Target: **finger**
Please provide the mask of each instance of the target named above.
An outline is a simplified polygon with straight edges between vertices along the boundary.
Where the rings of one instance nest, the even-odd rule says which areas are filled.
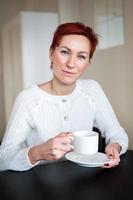
[[[104,168],[111,168],[115,165],[109,163],[102,166]]]
[[[71,146],[72,138],[71,136],[58,136],[49,140],[49,146],[51,150],[56,149],[58,149],[65,152],[69,151],[73,148],[67,144],[70,144]],[[52,153],[54,154],[53,151]]]
[[[68,143],[69,144],[60,144],[58,145],[58,149],[64,152],[67,152],[72,150],[72,146]]]
[[[115,148],[111,147],[112,148],[108,148],[106,151],[107,155],[112,159],[119,159],[119,154],[117,150]]]
[[[73,134],[70,132],[63,132],[61,133],[55,137],[61,136],[62,137],[67,136],[71,136]]]
[[[55,142],[56,141],[58,143],[66,144],[70,144],[72,142],[73,138],[70,136],[65,136],[61,137],[56,138]]]
[[[61,158],[64,154],[64,152],[58,149],[54,149],[53,153],[52,154],[52,158],[55,160],[57,160]]]
[[[103,166],[105,168],[109,168],[114,167],[118,165],[119,165],[120,161],[121,160],[112,160],[112,162],[108,163]]]
[[[54,141],[52,145],[51,143],[51,148],[50,148],[52,153],[55,154],[53,153],[57,151],[55,150],[61,150],[59,151],[67,152],[71,150],[72,148],[73,147],[69,146],[70,142],[70,140],[57,140],[59,141]]]
[[[118,153],[119,152],[114,152],[113,156],[112,156],[114,163],[120,162],[120,157]]]

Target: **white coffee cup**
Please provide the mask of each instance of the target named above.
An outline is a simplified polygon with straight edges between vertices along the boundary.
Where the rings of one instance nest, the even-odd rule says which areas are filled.
[[[98,133],[93,131],[87,130],[80,130],[82,131],[78,131],[72,132],[73,138],[73,145],[74,151],[80,154],[93,154],[97,152],[98,152]]]

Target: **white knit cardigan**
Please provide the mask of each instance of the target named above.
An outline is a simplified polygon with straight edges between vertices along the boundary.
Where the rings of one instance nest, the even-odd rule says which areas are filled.
[[[50,138],[64,131],[70,131],[68,132],[79,130],[92,130],[94,125],[98,127],[102,133],[106,140],[106,144],[116,142],[117,142],[122,146],[121,154],[125,153],[128,147],[128,137],[124,130],[119,123],[113,110],[108,100],[100,86],[96,81],[92,80],[78,80],[76,86],[76,87],[72,93],[66,96],[55,96],[47,93],[42,90],[36,85],[26,89],[21,92],[16,99],[8,125],[0,148],[0,170],[6,170],[8,169],[22,171],[27,170],[33,167],[29,160],[28,155],[29,148],[35,145],[46,141]]]

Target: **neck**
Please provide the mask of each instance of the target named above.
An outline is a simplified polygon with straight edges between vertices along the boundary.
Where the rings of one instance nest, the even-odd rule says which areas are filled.
[[[69,84],[64,84],[55,79],[52,79],[51,82],[51,93],[55,95],[67,95],[71,93],[74,89],[75,87],[75,83],[68,85]]]

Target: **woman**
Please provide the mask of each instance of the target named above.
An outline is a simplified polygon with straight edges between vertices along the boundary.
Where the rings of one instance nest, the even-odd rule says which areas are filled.
[[[50,49],[50,53],[51,67],[53,71],[53,79],[40,85],[35,85],[30,88],[26,89],[19,94],[17,98],[1,145],[0,156],[0,169],[3,170],[9,169],[21,171],[29,169],[33,167],[42,161],[45,162],[61,159],[65,153],[71,151],[70,145],[72,136],[70,132],[77,130],[87,129],[91,130],[95,124],[99,128],[106,140],[106,146],[105,151],[107,155],[111,156],[112,162],[107,167],[109,168],[118,165],[120,161],[120,155],[126,152],[128,145],[128,137],[124,130],[120,125],[114,113],[110,104],[100,86],[95,80],[79,80],[80,77],[89,65],[95,51],[98,41],[97,36],[91,28],[81,23],[66,23],[58,26],[54,34],[53,40]]]

